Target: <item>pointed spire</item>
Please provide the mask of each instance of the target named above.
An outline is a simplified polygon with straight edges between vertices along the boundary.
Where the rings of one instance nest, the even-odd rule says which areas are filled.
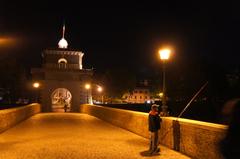
[[[62,37],[63,38],[59,41],[58,46],[58,47],[62,49],[66,49],[68,45],[68,44],[64,37],[65,35],[65,21],[63,24]]]
[[[64,21],[63,26],[62,38],[64,38],[65,32],[65,23]]]

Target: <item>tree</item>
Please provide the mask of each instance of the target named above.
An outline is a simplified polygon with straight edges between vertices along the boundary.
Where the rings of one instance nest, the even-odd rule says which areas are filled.
[[[1,76],[0,81],[0,88],[2,88],[8,91],[9,92],[9,96],[11,100],[14,100],[21,95],[24,89],[25,89],[26,79],[25,73],[23,67],[17,61],[17,59],[11,58],[7,59],[2,59],[0,62],[0,72]]]

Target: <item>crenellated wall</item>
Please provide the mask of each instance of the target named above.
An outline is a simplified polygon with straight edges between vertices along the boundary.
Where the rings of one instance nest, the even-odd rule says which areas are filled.
[[[218,145],[219,141],[223,138],[225,133],[227,129],[227,126],[223,125],[186,119],[180,118],[179,119],[172,117],[162,117],[163,120],[161,125],[161,129],[159,133],[160,143],[170,148],[197,159],[222,159],[221,155],[218,151]],[[110,123],[119,127],[126,129],[130,131],[146,138],[150,137],[149,136],[148,127],[148,114],[146,113],[125,110],[103,107],[102,106],[90,105],[85,104],[80,106],[80,112],[88,114],[94,116]]]
[[[22,121],[28,118],[33,115],[38,113],[41,112],[41,105],[37,103],[34,103],[29,105],[17,108],[13,108],[9,109],[0,110],[0,133],[12,127]]]

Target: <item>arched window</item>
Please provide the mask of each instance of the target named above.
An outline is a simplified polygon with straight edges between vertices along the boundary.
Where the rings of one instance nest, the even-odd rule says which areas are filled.
[[[66,68],[67,66],[67,60],[65,58],[61,58],[58,60],[59,68]]]

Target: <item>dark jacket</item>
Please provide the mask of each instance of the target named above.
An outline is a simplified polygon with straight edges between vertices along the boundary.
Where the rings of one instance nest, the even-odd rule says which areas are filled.
[[[161,119],[158,113],[156,112],[150,111],[148,119],[149,127],[149,131],[154,132],[158,131],[160,129],[160,125]]]
[[[220,145],[220,152],[221,150],[223,157],[224,155],[224,159],[234,159],[239,158],[240,150],[240,99],[234,106],[232,110],[231,119],[228,129],[226,133],[226,136],[221,140]]]

